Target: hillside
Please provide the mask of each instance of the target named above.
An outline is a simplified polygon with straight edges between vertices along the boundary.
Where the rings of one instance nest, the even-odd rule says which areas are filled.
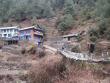
[[[0,83],[110,83],[110,0],[0,0],[0,27],[8,26],[6,27],[14,26],[18,26],[22,28],[33,26],[39,24],[45,31],[44,42],[39,45],[33,43],[31,39],[31,37],[29,41],[26,35],[33,36],[32,33],[27,33],[29,32],[24,30],[23,36],[24,34],[24,40],[20,40],[18,39],[19,42],[17,44],[3,45],[0,46]],[[34,42],[39,44],[38,38],[40,41],[39,35],[34,34],[35,38]],[[37,33],[37,30],[33,30],[35,32]],[[42,41],[43,39],[43,34],[42,36]],[[75,35],[73,34],[77,34],[77,36]]]
[[[92,83],[90,82],[97,83],[109,83],[110,81],[110,73],[109,68],[110,70],[110,64],[108,63],[96,63],[84,61],[77,61],[73,59],[66,58],[60,54],[49,51],[49,49],[45,49],[45,54],[41,58],[37,50],[35,54],[34,54],[30,52],[32,48],[29,44],[26,47],[26,52],[23,54],[21,54],[23,49],[20,47],[23,47],[19,45],[15,45],[7,46],[3,47],[1,51],[0,52],[0,82],[3,83],[13,83],[17,82],[24,83]]]
[[[48,36],[52,35],[56,35],[58,32],[58,35],[73,33],[75,30],[73,29],[78,29],[78,31],[84,27],[86,28],[82,30],[87,30],[86,27],[93,28],[92,30],[90,28],[91,32],[92,38],[94,37],[98,39],[103,38],[109,40],[109,15],[109,2],[108,0],[102,1],[104,0],[94,0],[90,1],[86,0],[48,0],[46,3],[46,0],[40,1],[42,0],[31,0],[33,1],[25,0],[5,0],[3,1],[1,0],[0,19],[0,23],[2,27],[4,24],[4,22],[8,26],[16,25],[16,23],[20,26],[26,26],[35,25],[38,23],[44,25],[47,29],[47,34],[49,34]],[[50,29],[50,33],[48,32]],[[93,30],[94,29],[95,27],[95,30]]]

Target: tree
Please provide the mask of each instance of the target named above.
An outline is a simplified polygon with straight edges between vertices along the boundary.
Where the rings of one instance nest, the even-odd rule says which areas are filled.
[[[30,19],[34,17],[39,18],[45,17],[49,17],[53,16],[54,12],[52,6],[51,0],[46,1],[48,0],[0,0],[0,19],[1,21],[4,20],[13,18],[14,19],[17,21],[21,21],[28,18]]]
[[[46,0],[45,1],[43,4],[43,10],[42,15],[43,17],[47,17],[48,18],[53,16],[54,14],[53,9],[52,9],[50,1],[46,1]],[[46,3],[46,4],[45,5],[45,3]]]
[[[65,0],[50,0],[52,8],[54,9],[52,10],[61,9],[64,7]]]
[[[110,0],[98,0],[96,7],[97,7],[96,12],[97,16],[100,16],[102,18],[110,18]]]
[[[104,37],[105,38],[110,39],[109,33],[110,35],[109,30],[110,32],[109,26],[110,28],[110,0],[98,0],[96,4],[96,17],[99,17],[100,19],[98,23],[98,28],[99,26],[98,32],[100,37]]]
[[[65,3],[64,13],[67,14],[71,14],[73,17],[75,15],[74,6],[73,0],[66,0]]]
[[[7,17],[8,11],[6,10],[10,10],[10,8],[12,1],[10,0],[0,0],[0,21],[7,21],[8,17],[8,15]]]
[[[74,23],[74,20],[71,14],[65,14],[63,18],[58,22],[58,26],[57,27],[60,32],[67,31],[65,30],[71,29]]]

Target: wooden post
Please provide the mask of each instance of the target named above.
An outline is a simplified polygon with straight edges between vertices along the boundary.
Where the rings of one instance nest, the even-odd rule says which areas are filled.
[[[34,32],[35,31],[31,30],[31,37],[33,41],[34,39]]]

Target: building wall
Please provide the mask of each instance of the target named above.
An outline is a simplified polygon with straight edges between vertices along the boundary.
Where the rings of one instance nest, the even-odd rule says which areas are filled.
[[[18,30],[17,28],[13,29],[15,28],[11,29],[12,28],[8,29],[0,29],[0,37],[3,37],[10,38],[14,36],[17,36]]]
[[[13,27],[7,27],[5,28],[0,28],[0,37],[13,38],[17,39],[18,40],[23,40],[34,41],[36,43],[44,41],[43,40],[43,31],[38,29],[33,28],[21,29],[21,30],[16,27],[15,28]]]
[[[34,41],[37,42],[42,42],[43,41],[43,37],[39,36],[34,36]]]
[[[31,30],[22,30],[24,31],[19,31],[19,34],[20,40],[32,40]]]
[[[20,40],[27,40],[35,42],[37,45],[38,43],[38,42],[42,41],[43,36],[40,36],[34,33],[39,32],[33,29],[26,29],[28,30],[23,30],[19,31]],[[40,31],[40,33],[41,33],[41,32]]]
[[[72,42],[77,41],[77,38],[75,37],[66,37],[62,39],[65,41],[71,41]]]

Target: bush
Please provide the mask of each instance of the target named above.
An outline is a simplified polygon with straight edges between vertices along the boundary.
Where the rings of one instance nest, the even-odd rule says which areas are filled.
[[[110,39],[110,29],[108,29],[105,33],[106,36],[109,41]]]
[[[82,39],[83,40],[84,39],[80,36],[82,35],[78,35],[77,39],[79,43]]]
[[[88,32],[90,37],[93,36],[98,37],[99,34],[98,33],[97,29],[92,29]]]
[[[40,58],[45,56],[46,54],[44,49],[40,49],[42,50],[38,50],[38,54]]]
[[[90,14],[91,13],[87,13],[86,18],[86,20],[88,20],[92,18]]]
[[[78,46],[76,46],[72,48],[71,51],[74,52],[79,53],[80,51]]]
[[[27,50],[26,48],[27,52],[27,53],[31,54],[35,54],[36,52],[37,47],[35,45],[31,45],[30,48],[29,46]]]
[[[91,29],[89,32],[89,40],[92,42],[96,42],[96,41],[99,37],[100,36],[98,31],[100,30],[97,29]]]
[[[95,42],[96,42],[97,38],[98,37],[92,36],[90,37],[90,41]]]
[[[98,25],[99,29],[98,28],[99,35],[102,35],[100,36],[104,35],[106,30],[107,30],[108,26],[107,20],[102,20],[104,21],[100,21]]]
[[[91,38],[89,39],[94,41],[98,38],[105,38],[110,39],[109,34],[110,36],[110,32],[108,31],[110,31],[108,27],[109,27],[109,22],[108,21],[110,20],[104,19],[98,22],[98,28],[94,28],[92,29],[88,32],[90,37]]]
[[[85,20],[90,20],[92,17],[91,13],[92,13],[90,9],[86,8],[81,11],[81,15],[84,19]]]
[[[24,48],[21,49],[21,54],[25,54],[26,53],[26,49]]]

